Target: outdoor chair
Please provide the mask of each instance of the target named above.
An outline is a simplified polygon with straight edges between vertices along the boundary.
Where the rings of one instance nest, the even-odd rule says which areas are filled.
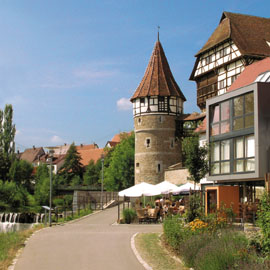
[[[143,209],[137,209],[136,211],[139,222],[140,223],[147,221],[147,212]]]
[[[149,222],[153,222],[152,221],[156,223],[158,219],[158,215],[159,209],[155,208],[157,209],[148,209],[148,218]]]

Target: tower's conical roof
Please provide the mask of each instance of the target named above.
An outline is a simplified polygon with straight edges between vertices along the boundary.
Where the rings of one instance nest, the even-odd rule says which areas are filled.
[[[150,96],[170,96],[179,97],[186,101],[185,97],[181,91],[174,78],[170,69],[168,62],[161,44],[158,38],[158,40],[155,44],[150,60],[143,78],[140,84],[131,99],[131,101],[136,98]]]

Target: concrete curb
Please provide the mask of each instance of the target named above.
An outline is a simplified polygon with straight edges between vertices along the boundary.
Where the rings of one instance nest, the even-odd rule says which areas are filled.
[[[138,233],[136,233],[132,236],[131,241],[131,247],[135,255],[138,260],[143,266],[146,270],[153,270],[152,267],[149,266],[142,258],[138,252],[135,245],[135,237],[136,237]]]

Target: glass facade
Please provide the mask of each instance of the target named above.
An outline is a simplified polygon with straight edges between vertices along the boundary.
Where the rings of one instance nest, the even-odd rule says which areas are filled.
[[[211,166],[211,175],[238,173],[251,172],[255,171],[255,149],[254,126],[254,100],[253,91],[244,95],[238,96],[214,105],[210,106],[210,118],[209,118],[211,150],[210,160]]]

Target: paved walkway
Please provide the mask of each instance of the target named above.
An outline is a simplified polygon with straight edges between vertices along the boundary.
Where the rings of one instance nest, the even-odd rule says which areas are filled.
[[[135,256],[131,248],[130,241],[133,234],[137,232],[162,232],[161,225],[140,224],[136,225],[112,225],[117,218],[117,206],[103,211],[76,222],[60,226],[56,226],[42,230],[33,235],[28,242],[15,266],[15,270],[95,270],[142,270],[144,269]]]

